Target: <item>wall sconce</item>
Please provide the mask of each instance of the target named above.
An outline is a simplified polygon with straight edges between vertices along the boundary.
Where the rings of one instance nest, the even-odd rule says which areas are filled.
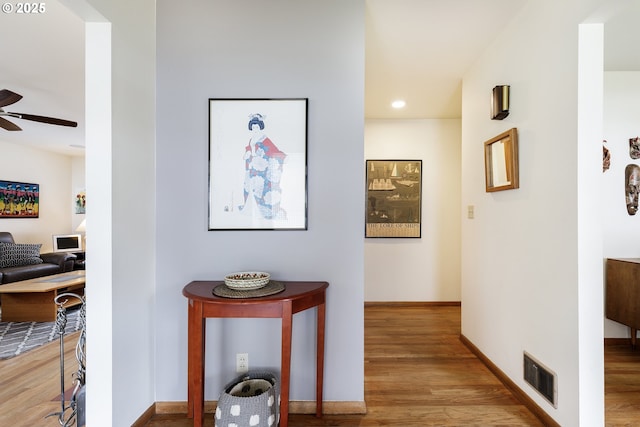
[[[492,99],[491,120],[502,120],[509,115],[509,109],[510,85],[500,85],[494,87],[492,93]]]

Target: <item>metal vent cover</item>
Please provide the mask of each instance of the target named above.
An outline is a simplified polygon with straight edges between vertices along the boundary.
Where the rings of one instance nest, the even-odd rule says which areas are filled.
[[[557,377],[555,373],[538,361],[525,351],[524,354],[524,380],[528,383],[542,396],[554,406],[554,408],[557,408]]]

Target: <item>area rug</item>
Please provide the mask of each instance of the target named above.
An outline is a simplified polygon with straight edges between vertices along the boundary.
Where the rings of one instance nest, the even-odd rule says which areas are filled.
[[[0,360],[11,358],[50,342],[59,340],[59,336],[55,322],[0,322]],[[81,322],[79,314],[80,308],[76,307],[67,310],[67,323],[65,329],[65,335],[81,330]]]

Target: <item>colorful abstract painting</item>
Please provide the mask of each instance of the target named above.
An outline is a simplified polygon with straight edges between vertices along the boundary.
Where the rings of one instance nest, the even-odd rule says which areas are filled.
[[[37,184],[8,181],[0,181],[0,218],[39,218],[39,185]]]

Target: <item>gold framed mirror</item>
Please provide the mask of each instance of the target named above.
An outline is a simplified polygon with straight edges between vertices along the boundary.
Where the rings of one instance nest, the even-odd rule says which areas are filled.
[[[486,192],[492,192],[519,188],[518,151],[517,128],[512,128],[489,140],[484,143],[485,172],[486,182]]]

